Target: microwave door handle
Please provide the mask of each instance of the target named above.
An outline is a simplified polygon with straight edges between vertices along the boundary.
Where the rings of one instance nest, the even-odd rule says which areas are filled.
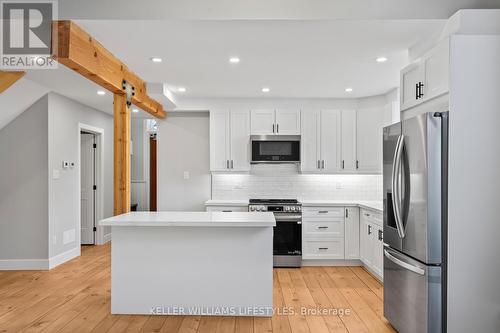
[[[396,227],[400,238],[404,238],[404,234],[402,230],[401,221],[401,209],[400,186],[399,178],[400,166],[400,159],[401,155],[404,136],[402,135],[398,137],[393,161],[392,174],[392,192],[394,197],[392,202],[396,223]]]

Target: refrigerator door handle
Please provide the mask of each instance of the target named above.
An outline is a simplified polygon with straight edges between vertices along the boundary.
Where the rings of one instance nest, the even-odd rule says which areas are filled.
[[[402,155],[404,143],[404,135],[400,135],[397,142],[396,147],[393,163],[392,174],[392,192],[394,196],[394,200],[392,201],[398,234],[400,238],[404,238],[405,236],[404,228],[402,223],[401,210],[401,195],[400,191],[401,187],[400,180],[401,165]]]
[[[392,255],[385,249],[384,250],[384,255],[391,261],[397,265],[422,276],[425,275],[425,270],[421,268],[408,263],[403,261],[404,260],[399,259]]]

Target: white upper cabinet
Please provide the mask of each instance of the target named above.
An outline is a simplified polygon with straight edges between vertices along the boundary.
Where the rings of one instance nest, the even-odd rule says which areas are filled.
[[[300,118],[300,110],[292,110],[278,109],[275,111],[276,127],[276,134],[281,135],[301,135]]]
[[[320,150],[321,154],[320,159],[321,172],[334,173],[338,172],[340,164],[341,124],[341,112],[338,110],[321,110],[321,121]]]
[[[275,109],[261,109],[257,110],[251,110],[251,135],[271,135],[276,134],[275,122],[276,120],[275,113]]]
[[[319,172],[320,148],[320,111],[303,111],[301,114],[301,172]]]
[[[382,167],[382,146],[383,140],[382,136],[383,130],[384,108],[382,106],[377,108],[373,108],[359,109],[357,112],[357,163],[357,171],[364,173],[381,173]]]
[[[443,40],[418,61],[408,66],[401,71],[400,78],[400,103],[402,111],[439,96],[449,91],[449,38]]]
[[[244,111],[214,110],[210,112],[210,170],[213,172],[250,171],[250,111]]]
[[[251,110],[251,135],[301,135],[300,116],[300,110],[290,110],[280,109],[276,110],[272,109]]]
[[[341,163],[340,167],[342,172],[352,172],[356,171],[356,159],[357,161],[356,150],[357,126],[356,123],[357,114],[356,110],[343,110],[341,114],[341,133],[342,131],[341,139]]]
[[[340,157],[341,123],[340,110],[323,110],[321,111],[306,111],[302,112],[301,121],[302,125],[301,144],[301,172],[335,173],[338,171]]]

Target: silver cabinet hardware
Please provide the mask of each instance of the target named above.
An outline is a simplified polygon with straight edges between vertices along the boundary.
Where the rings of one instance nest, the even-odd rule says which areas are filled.
[[[272,132],[275,133],[275,124],[272,124]]]
[[[359,160],[356,160],[356,169],[359,169]]]
[[[326,226],[318,226],[317,229],[327,229],[330,227]]]
[[[381,241],[383,240],[383,234],[382,230],[378,230],[378,240]]]
[[[348,218],[349,216],[347,207],[345,210],[346,212],[345,217]]]
[[[320,169],[320,160],[317,160],[317,169]]]
[[[328,247],[319,247],[318,250],[328,250]]]
[[[322,160],[322,169],[326,168],[325,167],[325,162],[326,161]]]
[[[224,210],[221,212],[232,212],[232,210]]]
[[[277,131],[275,132],[279,133],[279,124],[276,125]]]
[[[231,169],[234,169],[234,160],[231,160]]]
[[[345,162],[346,161],[342,160],[342,169],[345,169]]]
[[[368,235],[371,235],[372,231],[372,226],[370,225],[368,225]]]
[[[229,160],[226,160],[226,168],[229,169]]]
[[[324,214],[328,213],[328,211],[318,211],[319,214]]]

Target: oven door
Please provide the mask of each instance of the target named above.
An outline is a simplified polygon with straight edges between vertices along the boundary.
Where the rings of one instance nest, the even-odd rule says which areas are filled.
[[[278,256],[301,256],[302,251],[302,228],[300,215],[294,216],[287,216],[284,214],[275,213],[276,225],[274,228],[273,249],[273,255]]]
[[[252,163],[271,163],[300,162],[300,140],[291,140],[286,138],[282,138],[270,140],[258,138],[260,139],[252,139]]]

